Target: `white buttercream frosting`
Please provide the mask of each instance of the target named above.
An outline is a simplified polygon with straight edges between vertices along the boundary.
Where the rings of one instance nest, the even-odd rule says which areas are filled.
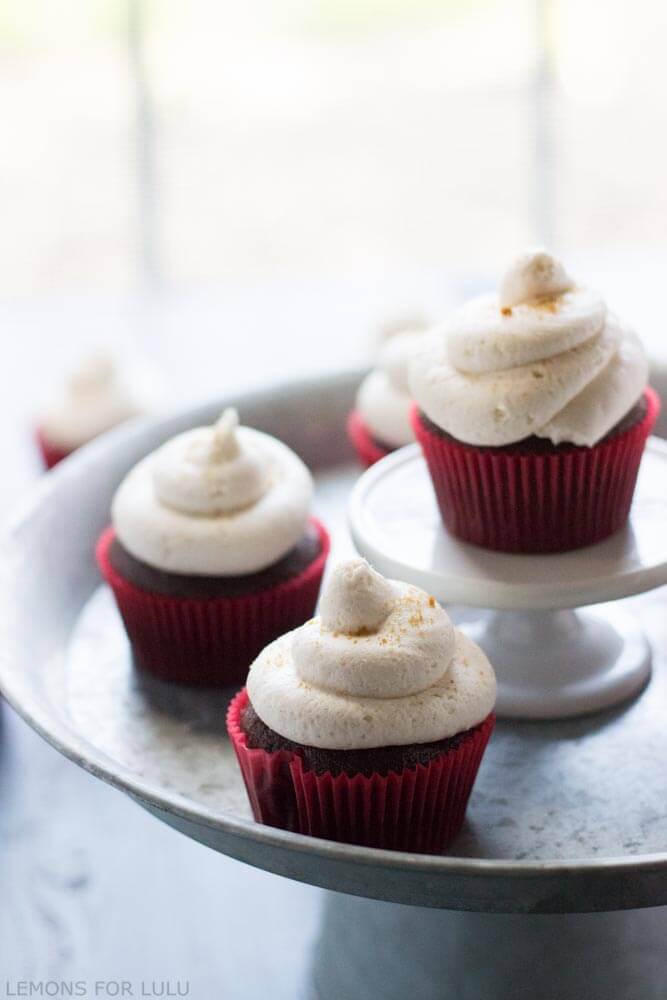
[[[294,452],[276,438],[252,429],[239,426],[236,411],[228,409],[214,426],[197,428],[176,436],[136,465],[122,482],[112,502],[112,521],[121,544],[138,559],[164,571],[196,575],[242,575],[259,571],[275,563],[295,545],[305,529],[311,505],[313,487],[310,472]]]
[[[158,382],[136,363],[122,363],[121,359],[110,351],[99,349],[84,359],[78,368],[70,374],[53,398],[48,402],[38,420],[41,433],[50,444],[66,450],[73,450],[126,420],[150,411],[155,405],[159,394]]]
[[[234,409],[227,409],[212,429],[205,428],[179,436],[166,443],[156,455],[153,472],[155,494],[162,503],[186,514],[218,515],[237,512],[257,502],[269,487],[269,471],[260,451],[251,444],[242,449],[237,432],[239,416]]]
[[[479,297],[458,310],[446,324],[428,338],[410,367],[410,385],[417,403],[431,420],[461,441],[475,445],[502,446],[535,434],[560,443],[592,446],[610,431],[640,398],[648,379],[648,362],[635,333],[607,311],[604,301],[593,291],[575,285],[559,262],[542,250],[520,256],[502,279],[500,294]]]
[[[358,390],[356,406],[370,432],[376,439],[393,447],[400,447],[413,441],[414,437],[410,422],[410,413],[412,398],[408,383],[409,362],[417,350],[422,329],[417,328],[394,334],[385,341],[380,350],[377,365],[364,379]]]
[[[377,631],[394,609],[395,603],[395,592],[391,583],[376,572],[362,559],[353,559],[348,562],[339,564],[332,576],[320,603],[320,613],[321,625],[328,633],[352,635]]]
[[[355,558],[336,567],[321,601],[321,615],[269,645],[252,665],[247,682],[249,699],[262,721],[285,738],[310,746],[333,749],[356,749],[430,742],[450,737],[480,723],[494,708],[496,687],[494,673],[483,651],[454,627],[443,608],[423,590],[404,583],[384,579],[363,560]]]
[[[431,324],[423,313],[415,309],[416,310],[405,310],[399,313],[395,312],[390,315],[385,317],[378,325],[378,337],[380,341],[385,341],[406,332],[417,332],[427,329]]]
[[[503,277],[499,292],[499,302],[501,307],[511,307],[543,298],[559,296],[573,289],[574,283],[567,273],[562,263],[543,250],[527,252],[518,257]]]

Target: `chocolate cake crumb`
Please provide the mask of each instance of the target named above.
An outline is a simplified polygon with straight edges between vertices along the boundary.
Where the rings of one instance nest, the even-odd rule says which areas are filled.
[[[329,772],[335,776],[343,772],[349,776],[360,773],[368,777],[374,773],[385,775],[391,771],[399,773],[406,768],[413,768],[420,764],[425,765],[438,756],[456,748],[478,730],[483,723],[456,735],[436,742],[366,749],[340,750],[311,747],[291,741],[281,736],[263,722],[249,703],[241,714],[241,727],[246,736],[248,747],[262,749],[270,753],[281,750],[291,751],[301,757],[306,769],[318,774]]]

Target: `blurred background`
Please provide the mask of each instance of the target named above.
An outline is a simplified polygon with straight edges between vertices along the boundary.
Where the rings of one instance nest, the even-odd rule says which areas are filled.
[[[200,286],[346,277],[381,283],[383,276],[422,269],[494,273],[513,249],[536,239],[579,251],[665,247],[663,180],[667,170],[664,46],[667,10],[659,0],[638,0],[630,14],[625,0],[534,0],[254,0],[244,3],[204,0],[7,0],[0,14],[0,87],[4,139],[0,179],[4,238],[1,243],[0,278],[4,297],[63,296],[94,292],[128,296],[142,289],[182,290]]]
[[[659,0],[637,0],[630,13],[622,0],[494,0],[143,0],[6,0],[0,11],[0,102],[4,138],[0,169],[0,331],[11,347],[22,341],[31,359],[51,339],[64,337],[59,355],[33,375],[38,392],[42,370],[72,361],[81,340],[126,337],[164,358],[177,354],[179,381],[207,394],[224,388],[219,375],[200,362],[212,342],[225,353],[226,371],[242,340],[254,346],[254,377],[359,361],[369,350],[369,327],[394,311],[436,314],[496,277],[509,255],[535,241],[557,247],[582,277],[597,283],[649,339],[663,340],[655,307],[667,258],[663,188],[667,165],[664,49],[667,9]]]

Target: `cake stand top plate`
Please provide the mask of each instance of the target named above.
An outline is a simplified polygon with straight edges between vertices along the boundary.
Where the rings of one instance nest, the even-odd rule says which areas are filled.
[[[443,529],[427,467],[418,445],[407,446],[374,465],[360,478],[351,496],[349,510],[350,528],[357,548],[385,575],[402,579],[428,590],[442,601],[499,610],[553,610],[579,607],[634,595],[667,583],[667,442],[652,437],[646,447],[628,526],[602,543],[562,554],[520,555],[492,552],[459,541]]]
[[[94,540],[107,521],[110,498],[121,477],[140,457],[176,432],[214,419],[224,404],[237,405],[245,422],[273,432],[292,444],[317,471],[316,508],[333,529],[335,554],[351,553],[344,512],[349,491],[357,477],[344,436],[344,422],[359,375],[351,374],[277,388],[222,401],[157,422],[128,425],[78,453],[42,480],[6,535],[0,558],[0,684],[6,697],[39,733],[83,768],[129,794],[166,823],[218,851],[282,875],[345,892],[418,905],[483,911],[560,912],[612,909],[667,904],[667,730],[665,726],[667,625],[659,596],[643,597],[635,607],[656,648],[654,675],[645,692],[625,709],[561,723],[499,723],[474,790],[465,827],[446,856],[424,856],[373,850],[305,837],[258,825],[250,817],[237,766],[224,733],[224,711],[231,692],[190,691],[149,681],[133,670],[126,641],[109,593],[101,587],[92,556]]]

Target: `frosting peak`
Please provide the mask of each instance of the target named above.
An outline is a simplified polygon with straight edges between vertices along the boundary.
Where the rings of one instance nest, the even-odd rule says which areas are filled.
[[[331,632],[351,635],[369,634],[376,631],[389,615],[394,607],[396,595],[390,583],[373,569],[364,559],[356,558],[337,565],[321,601],[321,619],[323,628]]]
[[[119,371],[117,361],[109,352],[99,349],[83,361],[78,368],[69,375],[67,382],[72,393],[76,395],[98,392],[110,386],[119,377]]]
[[[241,452],[236,432],[239,422],[238,411],[234,408],[226,408],[213,428],[212,443],[212,452],[215,458],[228,461],[237,458]]]
[[[520,255],[505,273],[500,286],[499,301],[501,308],[508,308],[546,298],[554,298],[574,289],[574,283],[567,273],[561,262],[544,250],[533,250]]]
[[[156,494],[162,502],[183,513],[213,516],[237,512],[257,502],[268,488],[268,482],[262,459],[250,442],[242,446],[238,437],[238,413],[232,409],[227,409],[212,427],[197,429],[178,436],[165,444],[157,453],[153,473]]]

